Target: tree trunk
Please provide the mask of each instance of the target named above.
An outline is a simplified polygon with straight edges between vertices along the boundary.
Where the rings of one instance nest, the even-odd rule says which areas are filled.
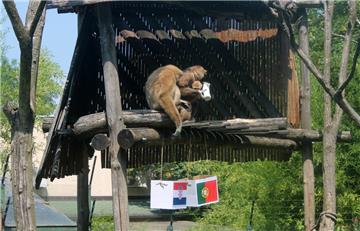
[[[321,221],[320,225],[319,230],[328,230],[334,230],[335,226],[335,221],[330,218],[331,214],[336,214],[336,209],[335,168],[335,160],[336,138],[334,140],[332,132],[334,130],[332,120],[332,107],[331,98],[328,94],[324,94],[324,119],[323,142],[323,188],[324,190],[323,195],[324,199],[323,204],[323,214],[325,214],[321,216]],[[325,17],[324,22],[325,31],[324,54],[324,80],[326,84],[330,85],[331,77],[331,57],[332,19],[334,6],[334,2],[330,1],[324,1],[324,7],[325,11],[324,13]]]
[[[30,107],[30,93],[31,65],[32,56],[31,53],[31,47],[28,51],[23,48],[21,51],[21,57],[20,61],[21,65],[20,69],[19,98],[19,107],[18,111],[14,113],[14,125],[13,130],[11,160],[12,166],[11,170],[12,188],[14,214],[15,216],[17,230],[36,230],[35,213],[33,194],[33,180],[32,176],[33,172],[32,163],[32,154],[33,146],[32,137],[34,122],[34,114]],[[28,95],[24,93],[28,91]]]
[[[36,230],[34,203],[33,197],[32,158],[33,143],[32,142],[32,129],[25,131],[21,129],[18,114],[16,114],[15,119],[15,124],[14,133],[12,139],[11,166],[12,193],[13,197],[13,203],[14,213],[16,220],[16,224],[17,230]]]
[[[14,1],[3,1],[3,3],[11,22],[16,36],[19,43],[21,53],[20,58],[19,98],[19,108],[4,108],[4,111],[8,118],[12,126],[11,157],[12,155],[11,166],[12,190],[14,214],[17,230],[36,230],[35,213],[33,194],[33,179],[32,154],[33,146],[32,135],[34,124],[34,105],[31,104],[31,93],[34,86],[31,82],[36,83],[38,61],[39,57],[40,43],[45,17],[44,9],[46,2],[32,1],[29,4],[28,11],[26,17],[26,25],[23,24],[16,8]],[[37,29],[37,38],[34,40],[35,44],[33,44],[33,35]],[[32,54],[35,50],[35,55]]]
[[[336,138],[343,112],[341,108],[336,104],[335,113],[332,112],[331,98],[327,95],[325,95],[324,112],[324,125],[323,148],[323,177],[324,191],[323,216],[321,217],[320,230],[334,230],[336,223],[336,175],[335,171],[336,165]],[[338,79],[338,86],[341,86],[346,80],[347,76],[352,34],[357,19],[356,10],[356,1],[348,1],[349,9],[349,18],[346,32],[344,38],[342,57]],[[330,1],[324,2],[325,10],[325,60],[324,77],[328,84],[330,84],[331,78],[330,64],[331,48],[331,39],[332,33],[331,23],[333,12],[334,2]],[[340,96],[344,98],[345,91],[343,91]]]

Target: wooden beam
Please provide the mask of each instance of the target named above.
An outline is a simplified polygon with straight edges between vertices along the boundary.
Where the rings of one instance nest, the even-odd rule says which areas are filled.
[[[297,141],[307,141],[311,142],[316,141],[321,141],[323,136],[322,132],[308,129],[293,129],[287,127],[287,118],[281,118],[248,119],[237,118],[223,121],[211,121],[191,122],[187,121],[182,124],[184,128],[201,130],[213,132],[218,132],[230,135],[245,135],[270,136],[282,139],[291,139]],[[166,114],[151,110],[136,110],[132,111],[123,111],[123,120],[128,127],[170,128],[174,126],[173,124]],[[73,127],[72,130],[75,136],[90,137],[100,133],[104,133],[108,132],[106,122],[105,113],[96,113],[80,117]],[[353,139],[349,131],[344,131],[338,133],[338,142],[348,142]],[[43,124],[43,129],[46,126],[51,124],[49,118],[46,117],[47,125]]]
[[[128,128],[122,130],[118,135],[118,141],[123,149],[128,149],[134,145],[145,146],[160,145],[164,142],[167,144],[183,143],[187,143],[191,140],[192,144],[200,143],[204,143],[205,139],[206,139],[208,143],[214,144],[225,145],[250,145],[257,146],[278,148],[295,149],[297,148],[297,144],[295,141],[287,139],[279,139],[275,138],[263,137],[241,135],[232,135],[226,138],[222,139],[218,136],[216,134],[212,135],[210,133],[201,135],[202,134],[195,135],[190,133],[188,134],[182,134],[180,137],[172,138],[168,131],[164,131],[151,128]]]
[[[161,127],[168,126],[170,127],[173,123],[166,114],[153,110],[133,110],[129,111],[123,111],[122,114],[123,120],[126,126],[131,127],[142,127],[146,126],[150,124],[154,127]],[[73,126],[75,135],[79,135],[88,133],[91,134],[95,134],[99,132],[107,132],[107,124],[105,114],[104,112],[98,112],[100,113],[91,114],[83,116],[78,119]],[[48,132],[51,126],[54,117],[43,117],[42,122],[42,128],[43,132]]]
[[[126,156],[122,155],[119,155],[120,148],[117,139],[117,134],[125,127],[122,115],[119,78],[118,74],[114,32],[112,26],[112,18],[111,3],[106,3],[102,4],[98,4],[96,9],[100,38],[101,53],[103,70],[105,87],[106,103],[106,116],[110,140],[109,153],[111,157],[111,172],[112,186],[113,208],[114,230],[125,231],[129,230],[128,200],[127,183],[126,177],[127,173],[126,166]]]
[[[88,176],[89,171],[88,164],[88,156],[86,145],[85,143],[81,143],[79,148],[81,152],[82,158],[81,156],[82,166],[83,166],[77,177],[77,230],[80,231],[87,231],[89,228],[89,216],[90,212],[89,205],[89,199]]]
[[[307,129],[292,129],[291,128],[281,131],[275,131],[273,132],[273,136],[279,138],[284,138],[305,142],[318,142],[322,141],[323,135],[324,134],[320,131],[313,130]],[[337,136],[337,140],[340,142],[348,142],[352,141],[352,136],[350,132],[348,131],[340,131]]]
[[[304,195],[304,219],[305,231],[311,231],[315,224],[315,179],[314,175],[313,154],[312,143],[309,139],[309,141],[304,141],[301,149],[303,156],[303,173]],[[302,61],[300,64],[301,90],[301,104],[300,116],[301,128],[309,130],[311,129],[311,90],[310,73],[308,69]],[[303,50],[305,54],[309,56],[308,22],[306,9],[301,9],[299,13],[300,13],[299,32],[299,47]],[[322,138],[319,137],[320,141]]]
[[[51,0],[47,5],[47,9],[51,9],[56,8],[63,12],[70,12],[74,11],[74,7],[76,7],[95,4],[100,3],[109,2],[112,0]],[[313,8],[318,8],[322,6],[321,0],[281,0],[281,2],[289,3],[293,3],[297,5],[296,6],[300,7]],[[266,0],[260,0],[266,3],[270,1]],[[215,12],[218,14],[222,14],[224,12]],[[181,1],[184,2],[189,1],[190,3],[190,0],[185,0],[187,1]],[[168,1],[169,4],[173,1]],[[193,9],[196,10],[197,8]]]

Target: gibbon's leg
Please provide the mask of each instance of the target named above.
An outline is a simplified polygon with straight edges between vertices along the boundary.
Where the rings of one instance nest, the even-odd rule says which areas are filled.
[[[187,109],[180,107],[179,110],[179,114],[180,112],[181,119],[183,122],[191,119],[191,111],[188,111]]]
[[[176,131],[173,134],[173,136],[177,136],[180,135],[182,128],[182,122],[181,117],[177,108],[174,102],[172,97],[168,94],[165,94],[159,97],[159,103],[163,110],[167,113],[171,120],[175,123],[176,127]]]

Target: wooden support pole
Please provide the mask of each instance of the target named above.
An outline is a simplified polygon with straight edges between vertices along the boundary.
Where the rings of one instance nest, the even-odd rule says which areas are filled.
[[[304,195],[304,219],[305,231],[311,231],[311,230],[315,223],[315,198],[314,185],[315,181],[314,172],[313,160],[312,141],[304,141],[301,148],[303,156],[303,173]],[[300,63],[301,81],[301,128],[311,130],[311,94],[310,73],[308,69],[305,64],[302,62]],[[301,14],[300,18],[301,18],[299,25],[299,47],[303,50],[305,54],[309,56],[308,26],[307,14],[305,9],[300,9]]]
[[[112,18],[111,3],[102,3],[98,4],[96,9],[97,13],[98,25],[100,36],[101,53],[105,86],[106,104],[106,115],[110,141],[109,152],[111,159],[112,196],[113,198],[113,209],[114,229],[118,231],[125,231],[129,230],[128,200],[127,183],[126,177],[127,173],[126,166],[126,156],[119,154],[120,147],[117,141],[117,134],[125,127],[122,116],[119,78],[117,68],[117,62],[115,44],[115,37],[112,25]]]
[[[81,156],[82,166],[83,166],[77,177],[77,230],[80,231],[88,231],[89,227],[89,216],[90,212],[89,207],[89,199],[88,176],[89,171],[88,164],[88,151],[87,153],[88,148],[87,148],[85,143],[81,143],[79,146],[79,152],[81,153],[82,157]]]
[[[131,147],[136,144],[144,146],[161,145],[163,141],[167,144],[184,143],[188,143],[191,138],[191,144],[204,143],[205,138],[208,143],[222,145],[247,145],[267,147],[292,149],[292,150],[297,148],[297,144],[294,140],[272,138],[266,137],[262,137],[242,135],[230,135],[228,137],[221,139],[221,137],[214,134],[205,134],[201,133],[195,134],[191,133],[187,134],[184,134],[185,130],[180,137],[172,138],[170,133],[166,129],[166,131],[157,130],[152,128],[128,128],[121,131],[118,136],[118,141],[122,148],[126,149]]]

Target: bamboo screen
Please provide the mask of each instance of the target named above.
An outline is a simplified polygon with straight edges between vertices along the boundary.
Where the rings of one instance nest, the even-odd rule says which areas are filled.
[[[147,108],[143,88],[147,78],[155,68],[169,64],[173,64],[181,68],[185,68],[194,65],[203,65],[208,71],[208,75],[204,80],[211,83],[211,91],[214,98],[209,102],[201,103],[199,112],[196,116],[196,120],[221,120],[238,117],[248,118],[278,117],[287,115],[288,56],[282,47],[282,42],[284,38],[278,30],[277,24],[266,14],[255,16],[254,11],[258,10],[263,13],[267,11],[255,5],[245,10],[238,9],[242,14],[237,17],[218,17],[213,14],[209,15],[192,11],[170,4],[141,2],[134,4],[119,4],[115,5],[113,16],[116,35],[116,43],[118,62],[118,68],[121,84],[122,110],[142,109]],[[239,161],[251,161],[259,159],[280,160],[286,160],[289,156],[289,151],[276,149],[248,147],[238,145],[228,146],[205,144],[192,145],[191,141],[186,144],[182,144],[146,147],[135,147],[127,151],[129,168],[161,161],[161,149],[163,153],[163,161],[167,162],[178,161],[190,161],[204,159],[209,159],[234,162]]]

